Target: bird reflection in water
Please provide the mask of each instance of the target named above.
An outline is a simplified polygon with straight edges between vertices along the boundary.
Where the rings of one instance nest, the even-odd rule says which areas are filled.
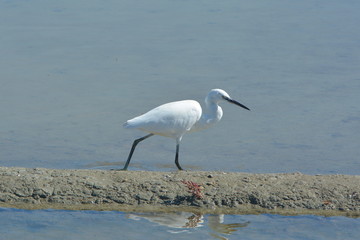
[[[173,233],[177,233],[186,232],[191,228],[203,227],[204,221],[204,216],[198,213],[182,212],[159,213],[153,212],[147,213],[137,213],[129,214],[127,218],[134,220],[138,220],[145,219],[151,222],[170,228],[169,232]],[[209,227],[213,232],[209,234],[213,237],[220,239],[228,239],[224,237],[220,235],[230,235],[236,231],[240,228],[248,226],[250,222],[224,224],[224,215],[207,215],[207,223]]]
[[[223,234],[230,235],[234,232],[238,230],[238,228],[240,228],[247,227],[250,223],[249,221],[241,223],[236,223],[224,224],[224,215],[209,215],[207,219],[208,219],[208,227],[214,231],[214,233],[210,233],[210,235],[216,238],[226,240],[227,238],[217,234]]]

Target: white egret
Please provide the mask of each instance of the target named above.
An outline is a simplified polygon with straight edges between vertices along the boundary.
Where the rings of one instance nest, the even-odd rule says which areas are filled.
[[[135,128],[149,133],[149,134],[134,141],[126,163],[122,170],[127,170],[131,158],[138,143],[154,135],[158,135],[172,138],[176,140],[176,147],[175,164],[179,170],[183,170],[179,163],[179,147],[181,139],[186,132],[191,132],[205,129],[220,121],[223,114],[222,108],[218,104],[222,101],[226,101],[239,106],[245,109],[250,110],[250,109],[235,100],[231,99],[229,95],[222,89],[212,89],[205,99],[205,107],[203,111],[199,103],[193,100],[186,100],[167,103],[155,108],[144,114],[129,120],[125,122],[123,126],[128,129]]]

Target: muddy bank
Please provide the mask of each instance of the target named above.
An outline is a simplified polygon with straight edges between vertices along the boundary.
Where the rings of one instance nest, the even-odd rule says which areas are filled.
[[[44,208],[111,210],[134,211],[164,211],[176,209],[190,209],[209,213],[216,212],[231,213],[268,212],[302,214],[311,211],[316,214],[341,215],[360,215],[360,176],[340,175],[322,175],[312,176],[299,173],[281,174],[257,174],[239,173],[178,171],[174,172],[116,171],[90,170],[66,170],[14,168],[0,167],[0,207],[14,207],[31,209]]]

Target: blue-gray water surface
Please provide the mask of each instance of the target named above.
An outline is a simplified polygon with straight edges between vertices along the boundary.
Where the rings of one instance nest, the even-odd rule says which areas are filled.
[[[129,0],[117,1],[81,0],[77,1],[3,0],[0,4],[0,166],[59,168],[87,168],[102,169],[122,167],[134,139],[145,135],[138,130],[123,130],[122,123],[163,103],[183,99],[194,99],[201,103],[210,88],[221,88],[250,108],[251,112],[223,103],[224,119],[214,127],[205,131],[184,136],[180,150],[180,162],[184,168],[192,170],[215,170],[257,173],[280,172],[300,172],[310,174],[360,174],[360,67],[359,1],[345,0],[292,1],[288,0],[258,1],[242,0],[216,1],[212,0],[186,1],[177,0],[137,1]],[[134,240],[140,226],[164,238],[169,238],[166,228],[142,219],[135,221],[126,217],[126,213],[2,210],[10,219],[6,229],[9,239],[21,236],[53,237],[67,235],[74,238],[95,238],[95,228],[87,227],[88,221],[101,222],[101,234],[115,237],[126,231]],[[287,239],[308,239],[319,231],[316,239],[350,239],[357,229],[349,232],[341,228],[350,222],[359,225],[358,220],[340,217],[326,218],[309,216],[289,217],[260,215],[256,216],[224,216],[232,221],[241,223],[251,221],[249,225],[234,232],[239,237],[246,233],[247,239]],[[140,144],[129,168],[133,170],[167,171],[176,169],[174,163],[175,141],[161,137],[153,137]],[[209,236],[209,228],[203,227],[176,236],[183,238],[188,234]],[[68,220],[63,223],[56,222],[63,217]]]
[[[142,213],[138,214],[134,213],[110,212],[53,210],[21,210],[0,208],[0,225],[1,239],[18,239],[27,240],[34,239],[38,240],[47,239],[57,240],[64,239],[86,239],[90,240],[101,239],[197,239],[267,239],[293,239],[306,240],[310,239],[325,240],[333,239],[350,240],[357,239],[360,233],[360,219],[341,217],[304,216],[285,216],[264,214],[260,215],[198,215],[184,212],[178,213]]]

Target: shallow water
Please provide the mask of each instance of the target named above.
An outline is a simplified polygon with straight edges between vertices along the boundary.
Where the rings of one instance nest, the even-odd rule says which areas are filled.
[[[127,120],[165,102],[184,99],[194,99],[202,102],[210,88],[223,88],[234,98],[251,108],[251,113],[230,104],[223,104],[224,116],[222,121],[212,129],[184,136],[180,151],[180,163],[189,169],[259,172],[284,172],[360,174],[359,154],[360,103],[360,64],[358,43],[360,38],[360,32],[356,31],[360,18],[357,10],[360,3],[356,1],[303,1],[295,3],[291,1],[222,1],[109,1],[105,2],[90,0],[85,5],[68,1],[55,2],[39,1],[2,1],[0,6],[1,64],[0,113],[2,118],[0,131],[1,165],[8,166],[59,168],[84,168],[97,163],[123,165],[133,140],[143,135],[140,131],[122,129],[121,124]],[[154,136],[142,143],[135,153],[131,169],[162,170],[176,169],[173,162],[175,147],[174,140]]]
[[[264,239],[316,239],[320,240],[337,239],[356,239],[360,233],[360,219],[340,217],[303,216],[284,216],[263,214],[259,215],[199,215],[185,212],[177,213],[146,213],[138,214],[134,213],[54,210],[27,210],[5,209],[0,208],[0,231],[3,239],[54,239],[145,239]]]
[[[310,174],[360,174],[359,149],[360,111],[360,62],[359,1],[240,1],[96,1],[0,1],[1,76],[0,81],[0,166],[60,168],[122,168],[133,140],[144,134],[138,131],[125,131],[120,125],[125,121],[165,102],[184,99],[194,99],[201,102],[211,88],[223,88],[234,98],[251,108],[251,112],[223,103],[224,117],[218,125],[206,131],[184,136],[180,151],[180,162],[184,168],[192,170],[216,170],[258,173],[299,171]],[[125,213],[103,212],[29,211],[5,209],[0,213],[9,216],[13,224],[1,225],[11,239],[20,236],[43,238],[67,235],[71,238],[95,238],[96,234],[116,238],[126,231],[131,239],[141,237],[138,223],[154,234],[154,238],[163,234],[184,238],[189,235],[212,238],[208,225],[177,234],[168,232],[168,228],[143,219],[137,221],[127,218]],[[251,222],[248,226],[237,229],[231,236],[260,239],[278,238],[305,239],[317,234],[317,239],[351,239],[357,228],[345,231],[343,227],[350,223],[359,225],[358,220],[340,217],[326,218],[309,216],[289,217],[260,215],[256,216],[225,216],[226,221],[238,223]],[[134,154],[130,169],[174,171],[175,141],[154,136],[142,143]],[[99,231],[95,232],[89,221],[99,222]]]

